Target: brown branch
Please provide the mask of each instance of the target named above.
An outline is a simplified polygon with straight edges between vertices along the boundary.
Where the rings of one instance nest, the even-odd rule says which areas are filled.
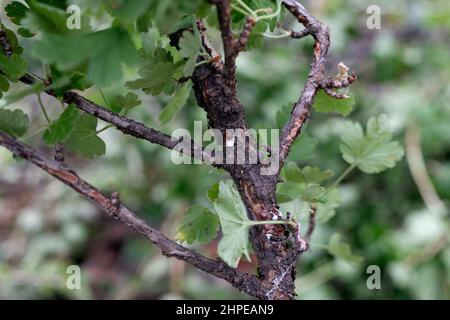
[[[248,17],[244,25],[244,27],[237,40],[236,41],[235,46],[235,50],[234,61],[235,61],[239,53],[243,51],[247,45],[249,40],[250,35],[253,29],[256,24],[256,20],[252,17]]]
[[[225,58],[224,74],[224,78],[225,82],[231,90],[235,85],[235,74],[236,70],[235,59],[235,52],[234,35],[231,26],[231,9],[230,0],[213,0],[209,1],[215,4],[217,8],[219,22]]]
[[[305,241],[308,249],[310,248],[310,244],[312,236],[312,235],[314,232],[316,225],[316,219],[317,207],[316,205],[312,205],[310,211],[308,228],[304,238]]]
[[[63,98],[64,102],[71,104],[87,113],[113,125],[125,134],[157,144],[172,150],[176,150],[203,161],[220,169],[221,165],[215,164],[213,158],[209,155],[205,153],[202,146],[197,145],[194,141],[190,140],[190,151],[182,150],[178,140],[174,139],[170,136],[152,128],[150,128],[139,122],[114,113],[107,109],[89,100],[74,92],[68,91]],[[9,58],[13,53],[11,47],[4,31],[0,29],[0,45],[5,55]],[[20,81],[31,86],[37,82],[43,82],[46,87],[47,85],[46,81],[30,74],[25,74]],[[55,97],[57,96],[53,90],[45,90],[46,93]]]
[[[299,3],[295,0],[283,0],[283,4],[290,12],[305,28],[302,32],[295,35],[299,38],[311,33],[315,40],[314,47],[314,56],[305,86],[301,94],[298,102],[294,104],[291,116],[283,129],[280,140],[280,171],[293,143],[300,133],[304,124],[309,116],[313,101],[319,89],[324,88],[326,93],[336,98],[344,98],[341,94],[333,92],[331,89],[336,88],[341,88],[349,85],[355,81],[356,77],[354,74],[343,80],[333,80],[325,79],[325,68],[326,60],[330,44],[330,37],[328,28],[319,21],[307,10]]]
[[[106,122],[113,125],[125,134],[157,144],[167,148],[179,151],[184,151],[185,154],[203,161],[216,167],[220,167],[220,165],[214,163],[213,159],[209,155],[204,152],[203,148],[191,140],[190,142],[191,148],[190,152],[186,150],[180,150],[179,141],[166,134],[152,128],[150,128],[139,122],[117,114],[89,100],[74,92],[69,91],[64,94],[64,103],[72,104],[77,108]],[[24,83],[31,85],[42,80],[29,74],[26,74],[19,80]],[[56,97],[55,91],[47,90],[46,93]]]
[[[347,76],[343,78],[338,77],[334,79],[330,78],[324,79],[321,83],[321,87],[324,88],[337,89],[349,87],[352,84],[357,80],[357,77],[355,73],[351,73],[353,74]]]
[[[306,28],[299,32],[293,31],[289,32],[291,33],[291,38],[296,39],[300,39],[305,37],[311,34],[310,30]]]
[[[313,16],[300,4],[294,0],[283,0],[283,4],[311,34],[315,38],[314,51],[314,57],[307,80],[299,101],[293,107],[291,117],[283,129],[280,140],[280,169],[289,152],[292,145],[299,134],[305,122],[309,116],[314,97],[321,86],[321,82],[324,76],[326,59],[328,51],[330,45],[329,32],[328,28],[320,22]]]
[[[248,17],[244,25],[244,27],[238,38],[235,41],[231,25],[231,9],[230,0],[209,0],[217,6],[218,16],[225,57],[225,62],[223,72],[225,84],[230,88],[232,94],[235,95],[237,86],[236,75],[236,60],[240,52],[244,50],[248,42],[250,34],[256,24],[256,20],[252,17]]]
[[[265,294],[265,289],[261,287],[261,282],[257,277],[240,272],[230,267],[221,260],[213,260],[205,257],[169,239],[152,227],[121,203],[118,193],[114,193],[109,197],[105,195],[93,186],[78,176],[76,173],[63,163],[48,158],[44,155],[19,141],[6,133],[0,131],[0,145],[10,150],[13,154],[26,160],[34,164],[73,189],[85,198],[89,199],[103,211],[110,216],[120,221],[155,244],[161,251],[163,255],[184,261],[205,272],[225,280],[241,291],[254,297],[263,298]]]
[[[333,89],[328,88],[324,87],[326,88],[323,88],[324,92],[331,97],[337,99],[346,99],[350,97],[348,95],[344,93],[340,93],[332,90]]]

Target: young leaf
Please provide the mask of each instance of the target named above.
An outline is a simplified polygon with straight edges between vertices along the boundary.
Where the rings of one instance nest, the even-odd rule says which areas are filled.
[[[128,66],[132,66],[137,62],[138,58],[136,50],[132,41],[129,35],[124,29],[118,28],[113,28],[104,31],[100,31],[92,35],[96,48],[97,46],[96,53],[90,60],[88,74],[93,83],[99,86],[108,86],[121,79],[123,74],[122,69],[122,63]]]
[[[213,202],[216,200],[219,194],[219,183],[214,183],[207,192],[207,196],[210,201]]]
[[[130,92],[125,95],[127,96],[119,95],[115,97],[113,103],[120,107],[122,109],[131,109],[138,106],[142,104],[141,100],[139,100],[137,95],[131,92]]]
[[[7,92],[9,89],[9,83],[7,79],[1,74],[0,75],[0,93],[3,92]]]
[[[63,142],[70,137],[75,128],[76,128],[77,122],[80,116],[80,112],[76,108],[71,105],[67,107],[58,119],[50,125],[50,127],[45,131],[44,136],[44,141],[50,146]]]
[[[23,136],[28,129],[29,125],[29,117],[24,113],[20,110],[12,110],[0,108],[0,131],[3,131],[13,136],[18,137]]]
[[[138,58],[134,45],[127,31],[118,27],[107,29],[91,34],[82,34],[78,33],[67,35],[62,35],[50,33],[44,33],[42,41],[36,43],[34,49],[33,53],[36,57],[49,64],[55,64],[58,69],[62,71],[66,71],[71,70],[87,62],[89,63],[88,72],[89,79],[95,84],[101,87],[108,86],[122,78],[122,64],[132,66],[137,62]]]
[[[97,124],[97,118],[87,114],[83,114],[78,120],[75,129],[67,140],[66,139],[65,145],[68,149],[70,151],[82,157],[90,159],[95,157],[103,155],[106,151],[106,146],[103,140],[97,136],[96,130]]]
[[[208,243],[217,237],[217,235],[219,228],[219,220],[216,214],[212,213],[206,208],[200,205],[196,205],[188,209],[177,229],[177,233],[176,238],[182,242],[186,242],[190,245],[196,241],[200,243]]]
[[[378,173],[395,166],[398,161],[400,161],[404,154],[403,149],[397,141],[392,141],[393,134],[387,129],[385,125],[388,121],[386,115],[369,119],[367,126],[366,135],[359,123],[348,123],[346,132],[341,136],[342,142],[340,149],[344,159],[348,163],[358,167],[362,171],[369,174]]]
[[[314,203],[326,203],[327,201],[326,189],[320,185],[314,184],[313,185],[309,185],[300,192],[300,199],[305,202]]]
[[[201,38],[199,33],[196,27],[194,29],[194,33],[187,31],[183,32],[183,36],[180,40],[179,45],[180,49],[180,53],[182,57],[187,59],[185,66],[183,69],[183,76],[187,77],[191,76],[194,70],[197,61],[197,57],[200,51],[201,47]]]
[[[320,90],[317,95],[314,102],[313,107],[316,111],[323,113],[337,113],[343,116],[348,116],[351,112],[355,103],[354,98],[350,97],[351,98],[339,99],[333,98],[328,95],[322,90]]]
[[[328,246],[328,249],[329,253],[340,259],[350,263],[357,264],[361,263],[364,259],[363,257],[356,255],[352,254],[351,246],[346,243],[342,242],[341,241],[341,237],[339,234],[335,233],[330,239]]]
[[[189,31],[184,31],[182,37],[179,42],[180,52],[181,56],[184,58],[197,57],[198,54],[201,48],[201,40],[200,35],[197,29],[198,28],[194,28],[194,33],[193,33]]]
[[[169,94],[176,82],[173,80],[174,74],[178,69],[179,65],[173,62],[173,58],[170,52],[163,48],[157,48],[155,51],[150,53],[141,51],[141,56],[142,62],[138,72],[141,77],[136,80],[127,82],[126,85],[129,89],[136,90],[141,89],[146,93],[154,95],[157,95],[163,92]]]
[[[90,36],[86,34],[76,34],[69,36],[49,33],[43,35],[42,41],[36,42],[31,53],[37,58],[48,64],[53,64],[61,71],[66,71],[71,70],[79,66],[86,61],[98,51],[97,47]]]
[[[189,82],[184,83],[181,87],[175,94],[167,105],[163,109],[159,116],[159,121],[163,124],[168,122],[183,108],[187,101],[189,97],[191,91],[192,85],[191,81],[187,81]]]
[[[0,70],[2,71],[13,80],[17,80],[19,78],[23,75],[24,75],[27,69],[27,62],[19,55],[14,53],[11,57],[7,57],[1,53],[0,58]]]
[[[120,0],[108,3],[108,7],[111,7],[113,15],[122,21],[126,23],[133,22],[145,13],[150,5],[152,1],[132,0]]]
[[[307,167],[303,168],[302,170],[302,174],[303,182],[307,184],[311,184],[320,183],[330,178],[335,174],[330,170],[321,171],[320,168],[307,166]]]
[[[300,183],[309,184],[318,184],[332,177],[335,174],[330,170],[321,171],[318,167],[312,167],[308,166],[301,169],[294,163],[290,161],[285,167],[282,172],[282,176],[289,181]]]
[[[218,250],[219,256],[229,265],[236,268],[243,254],[249,261],[248,243],[249,227],[251,226],[251,222],[247,216],[246,209],[240,197],[238,192],[234,189],[232,180],[225,182],[221,181],[219,185],[219,193],[217,198],[214,202],[214,207],[219,217],[223,233],[223,237],[219,243]]]
[[[336,214],[336,210],[340,205],[341,198],[340,195],[339,189],[335,188],[333,188],[327,192],[327,202],[325,203],[318,203],[317,205],[316,220],[317,223],[324,223],[328,221]]]
[[[250,257],[248,252],[248,248],[249,228],[241,228],[234,230],[236,231],[226,234],[224,234],[218,245],[218,253],[221,259],[233,268],[237,268],[242,255],[245,255],[246,259],[250,262]]]
[[[29,5],[31,9],[27,11],[26,17],[21,20],[21,25],[29,31],[34,33],[38,31],[43,32],[47,32],[52,33],[56,32],[61,33],[67,33],[70,31],[67,27],[67,19],[66,12],[62,8],[58,8],[54,6],[37,1],[29,1]]]
[[[12,1],[11,3],[5,6],[5,11],[7,15],[15,25],[20,25],[21,21],[26,15],[29,10],[25,5],[17,1]]]

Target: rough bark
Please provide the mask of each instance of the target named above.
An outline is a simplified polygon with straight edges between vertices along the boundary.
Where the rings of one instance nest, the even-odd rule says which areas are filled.
[[[149,226],[121,203],[116,193],[109,197],[104,195],[77,175],[62,162],[49,159],[43,155],[6,134],[0,132],[0,144],[7,148],[16,155],[33,163],[95,203],[108,214],[124,223],[159,247],[164,255],[186,261],[199,269],[225,280],[241,291],[260,299],[293,299],[295,295],[295,265],[300,255],[307,250],[307,243],[301,238],[299,225],[296,229],[286,225],[265,225],[253,227],[250,232],[250,240],[258,260],[258,275],[250,275],[242,273],[219,260],[211,260],[170,240],[155,229]],[[264,175],[261,171],[263,164],[232,164],[216,165],[193,141],[190,155],[200,157],[206,162],[226,170],[235,182],[250,218],[259,221],[281,219],[281,214],[276,199],[276,186],[280,179],[279,174],[292,145],[300,133],[309,115],[315,95],[321,89],[335,98],[342,98],[333,89],[347,87],[357,79],[354,74],[343,79],[333,79],[325,76],[325,67],[330,41],[328,28],[315,18],[300,4],[294,0],[284,0],[283,4],[288,10],[304,27],[304,31],[291,33],[291,38],[298,39],[311,35],[314,39],[313,60],[305,86],[301,92],[298,102],[294,104],[291,116],[283,128],[280,139],[280,153],[268,152],[279,164],[279,169],[274,175]],[[197,21],[204,47],[213,59],[195,68],[192,78],[194,92],[199,106],[206,112],[210,128],[218,129],[226,139],[226,129],[245,129],[249,127],[246,122],[244,108],[237,97],[236,60],[240,52],[244,50],[251,32],[256,22],[251,16],[247,19],[244,28],[236,39],[231,28],[231,17],[230,0],[209,0],[216,5],[224,50],[224,61],[211,45],[207,37],[206,29],[202,21]],[[141,123],[113,113],[74,92],[67,92],[64,96],[64,101],[73,105],[79,109],[111,124],[124,133],[172,149],[176,149],[178,142],[170,137]],[[309,239],[315,227],[315,211],[312,210],[309,228],[304,238]],[[42,80],[30,75],[26,75],[20,79],[23,83],[31,84]],[[7,43],[0,33],[0,38],[4,53],[9,57],[10,51]],[[171,35],[171,44],[176,45],[184,29]],[[48,89],[47,93],[54,96],[54,92]]]

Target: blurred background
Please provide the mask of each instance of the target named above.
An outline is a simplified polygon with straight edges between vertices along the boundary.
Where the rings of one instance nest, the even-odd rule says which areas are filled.
[[[331,28],[332,43],[327,74],[336,75],[338,62],[342,61],[358,74],[358,80],[349,91],[357,103],[350,119],[365,123],[369,117],[386,113],[397,138],[405,147],[405,158],[393,169],[378,175],[368,175],[355,171],[341,184],[342,203],[328,223],[319,224],[313,237],[311,251],[304,254],[298,264],[297,294],[299,299],[450,299],[449,201],[450,197],[450,1],[313,0],[302,3]],[[34,166],[13,158],[5,149],[0,148],[0,299],[53,299],[248,299],[224,282],[192,268],[184,263],[163,257],[156,248],[120,224],[113,221],[61,183],[49,177]],[[188,207],[207,202],[206,191],[214,183],[227,178],[226,174],[202,165],[174,165],[170,160],[170,152],[110,129],[101,134],[107,145],[106,156],[89,162],[67,154],[67,161],[87,180],[105,192],[118,191],[124,203],[173,239],[177,225]],[[238,60],[239,96],[246,109],[248,122],[252,128],[273,128],[276,112],[283,106],[297,100],[308,71],[312,52],[312,40],[266,39],[264,49],[243,54]],[[339,136],[347,119],[337,115],[313,113],[306,130],[316,149],[313,155],[290,158],[301,166],[310,165],[331,169],[338,174],[347,168],[339,153]],[[205,116],[192,97],[188,106],[168,125],[161,127],[156,119],[167,98],[142,97],[143,107],[133,110],[131,117],[169,133],[175,128],[192,127],[194,120],[205,120]],[[337,259],[321,248],[336,231],[355,253],[364,258],[363,263],[353,264]],[[30,114],[33,128],[40,128],[42,121],[36,99],[30,96],[14,105]],[[68,290],[66,268],[71,265],[79,265],[82,273],[82,290]],[[381,10],[381,30],[369,30],[366,25],[368,5],[378,5]],[[369,290],[366,284],[369,265],[378,265],[381,271],[381,290]],[[214,242],[206,246],[192,246],[196,250],[214,258],[216,250]],[[99,104],[104,103],[98,90],[92,89],[85,95]],[[123,85],[103,90],[108,98],[123,92]],[[38,137],[31,137],[27,142],[50,154]],[[94,1],[74,1],[87,10],[95,10]],[[254,272],[256,264],[242,262],[240,267],[243,271]],[[57,101],[43,96],[49,111]],[[286,15],[285,26],[300,27]],[[6,20],[3,7],[8,1],[0,4],[2,21]],[[218,33],[212,30],[209,35],[218,43]],[[135,70],[128,70],[129,80],[135,77]]]

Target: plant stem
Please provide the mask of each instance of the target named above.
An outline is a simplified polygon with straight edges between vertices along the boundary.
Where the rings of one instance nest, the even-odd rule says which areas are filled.
[[[342,180],[358,165],[355,163],[351,165],[337,178],[337,179],[331,186],[330,190],[331,190],[337,187]]]
[[[99,134],[109,129],[110,128],[114,127],[114,125],[108,125],[104,127],[96,132],[96,134]]]
[[[290,32],[286,32],[286,33],[278,35],[274,35],[265,33],[262,33],[263,36],[269,38],[276,39],[280,39],[284,38],[291,37],[291,33]]]
[[[255,17],[256,17],[256,15],[254,11],[255,10],[252,10],[246,3],[241,0],[236,0],[237,3],[246,11],[247,11],[247,13]]]
[[[52,122],[49,117],[44,106],[41,98],[40,93],[37,93],[37,95],[38,103],[43,113],[45,118],[48,123],[49,124],[53,123]]]
[[[102,90],[100,89],[102,88],[98,88],[99,91],[101,95],[103,100],[104,100],[104,102],[108,108],[109,109],[111,109],[107,99],[106,98]]]
[[[201,65],[209,63],[211,61],[204,60],[200,62],[199,62],[194,66],[197,67]]]
[[[269,20],[278,16],[281,12],[281,1],[279,0],[277,2],[277,9],[274,13],[262,16],[256,18],[256,21],[265,20],[265,19],[269,19]]]
[[[260,225],[264,225],[273,224],[273,225],[278,224],[288,224],[294,227],[297,227],[297,225],[294,221],[278,220],[265,220],[263,221],[252,221],[250,222],[250,226]]]
[[[22,138],[18,139],[23,142],[28,140],[34,137],[40,133],[41,132],[47,129],[48,127],[49,126],[44,126],[46,127],[43,127],[39,129],[35,132],[26,137]]]
[[[235,10],[239,12],[245,16],[247,16],[249,13],[238,6],[234,5],[230,6]]]

